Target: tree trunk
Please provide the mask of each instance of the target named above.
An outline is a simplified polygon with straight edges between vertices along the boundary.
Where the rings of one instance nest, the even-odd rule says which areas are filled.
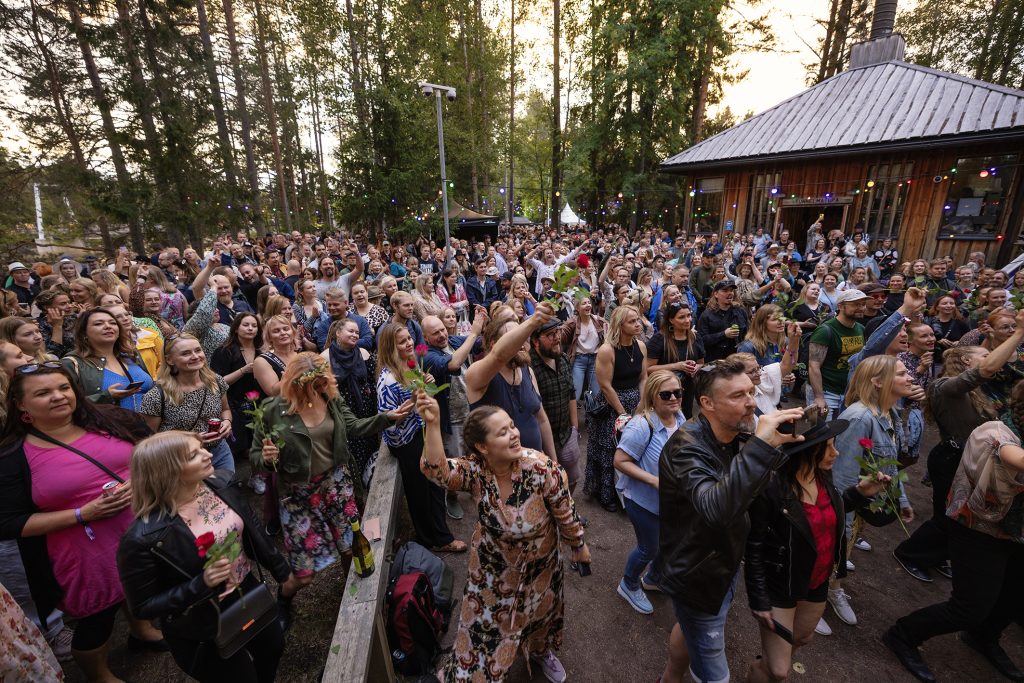
[[[552,106],[551,153],[551,227],[557,234],[560,229],[560,214],[561,206],[560,193],[561,171],[561,123],[560,112],[561,104],[560,91],[561,87],[560,76],[560,0],[553,0],[553,64],[552,69],[553,83]]]
[[[69,0],[66,4],[71,18],[74,32],[82,54],[84,65],[90,81],[93,100],[101,116],[102,125],[114,168],[122,200],[124,204],[123,211],[127,219],[130,239],[134,250],[140,254],[146,252],[133,185],[119,141],[119,135],[112,118],[110,102],[107,97],[83,23],[77,0]]]
[[[290,233],[292,228],[289,202],[286,187],[278,130],[276,105],[270,78],[269,67],[267,61],[267,24],[260,0],[253,0],[257,24],[257,52],[260,69],[261,82],[264,105],[267,115],[278,187],[280,195],[281,205],[284,216],[283,221],[285,230]]]
[[[314,129],[313,133],[320,183],[321,218],[324,225],[329,229],[333,229],[331,214],[328,185],[324,162],[322,140],[322,128],[321,121],[319,84],[314,74],[310,76],[310,99]]]
[[[196,6],[200,36],[203,48],[205,69],[209,83],[211,99],[218,133],[219,148],[227,185],[229,204],[238,205],[238,191],[237,174],[217,68],[217,64],[210,35],[205,0],[196,0]],[[228,222],[233,232],[237,230],[239,222],[237,218],[239,214],[229,210]]]
[[[300,207],[296,175],[296,159],[301,164],[303,152],[296,116],[297,107],[294,95],[294,81],[288,66],[287,56],[279,39],[275,39],[273,51],[275,76],[279,89],[279,97],[286,103],[286,109],[281,118],[283,160],[290,194],[293,219],[299,221],[298,225],[309,228],[309,220],[295,211]]]
[[[225,18],[225,26],[228,38],[232,69],[236,90],[236,102],[237,114],[241,128],[242,143],[245,151],[249,189],[250,217],[253,225],[260,233],[263,223],[258,173],[252,141],[251,126],[246,97],[246,85],[242,71],[233,10],[233,0],[222,0]]]
[[[702,139],[710,78],[712,70],[713,50],[713,42],[706,39],[704,49],[699,67],[699,76],[696,83],[696,91],[693,96],[694,99],[691,144],[695,144]]]
[[[470,141],[471,188],[473,200],[473,209],[481,211],[479,192],[477,158],[477,123],[474,117],[474,97],[475,93],[474,74],[475,69],[470,66],[468,55],[468,44],[466,28],[466,20],[464,8],[460,7],[459,12],[459,21],[460,39],[463,56],[463,66],[467,84],[465,97]]]
[[[832,44],[835,39],[836,24],[840,0],[831,0],[830,15],[826,27],[826,34],[822,44],[819,61],[817,77],[815,82],[818,83],[825,80],[828,67],[828,60],[832,48]]]

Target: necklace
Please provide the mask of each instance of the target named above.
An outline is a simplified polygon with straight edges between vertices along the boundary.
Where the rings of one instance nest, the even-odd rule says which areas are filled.
[[[628,358],[631,364],[635,363],[635,356],[633,352],[635,348],[635,345],[632,340],[628,349],[625,347],[620,347],[624,352]]]

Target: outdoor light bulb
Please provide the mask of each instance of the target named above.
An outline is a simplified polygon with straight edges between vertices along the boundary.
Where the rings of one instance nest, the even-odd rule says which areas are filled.
[[[500,188],[499,189],[499,193],[503,195],[505,194],[505,189],[506,188],[502,187]]]
[[[984,169],[979,172],[979,176],[982,178],[985,178],[989,176],[989,171]]]
[[[689,193],[690,198],[695,196],[695,192],[691,190]]]
[[[868,188],[874,187],[875,183],[873,180],[869,180],[866,184]]]
[[[621,192],[620,191],[617,195],[618,199],[622,199],[623,197],[623,193]],[[692,197],[692,192],[691,195]]]
[[[779,192],[778,188],[773,187],[770,191],[771,194],[774,195],[778,193]]]

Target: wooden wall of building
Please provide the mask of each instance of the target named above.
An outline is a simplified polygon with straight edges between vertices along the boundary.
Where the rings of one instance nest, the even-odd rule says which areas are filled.
[[[1014,226],[1009,224],[1013,215],[1022,215],[1024,206],[1015,207],[1014,203],[1024,203],[1024,192],[1020,191],[1024,176],[1024,143],[1011,148],[999,147],[945,148],[937,151],[853,157],[849,156],[773,164],[764,162],[754,165],[698,172],[688,177],[690,186],[699,178],[724,177],[722,225],[732,219],[735,232],[752,232],[759,226],[747,225],[751,180],[756,174],[781,173],[779,198],[797,198],[812,207],[819,198],[825,206],[838,204],[837,197],[852,198],[844,230],[849,234],[861,215],[863,206],[871,191],[866,185],[872,166],[914,162],[902,222],[899,228],[898,249],[907,258],[929,258],[950,255],[956,264],[966,262],[971,251],[984,251],[990,262],[996,262],[1003,240],[937,239],[950,181],[933,182],[935,176],[948,176],[959,158],[995,155],[1018,154],[1017,167],[1006,193],[1006,202],[1000,214],[996,234],[1014,244],[1021,235],[1020,220]],[[694,199],[688,198],[683,216],[692,217]],[[774,224],[762,227],[776,229],[782,208],[778,205]],[[692,230],[692,225],[684,222],[686,230]],[[802,252],[804,245],[798,242],[798,247]],[[1011,256],[1019,252],[1013,247]]]

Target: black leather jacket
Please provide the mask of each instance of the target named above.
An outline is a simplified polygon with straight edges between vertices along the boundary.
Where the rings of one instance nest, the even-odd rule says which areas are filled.
[[[817,559],[817,550],[809,523],[799,498],[781,478],[774,477],[763,492],[752,504],[749,512],[751,527],[746,546],[744,573],[749,605],[752,610],[767,611],[771,609],[770,594],[801,600],[806,596],[812,572]],[[836,519],[833,555],[833,567],[838,566],[839,576],[845,576],[845,513],[863,508],[872,501],[861,494],[854,485],[840,495],[833,483],[829,473],[819,472],[819,485],[825,484]]]
[[[203,579],[203,559],[198,555],[193,534],[180,516],[161,516],[150,516],[149,522],[137,518],[122,537],[117,556],[118,569],[131,613],[138,619],[159,619],[165,636],[195,641],[210,641],[216,636],[218,615],[212,601],[222,591],[222,587],[208,588]],[[243,547],[250,560],[265,566],[279,583],[285,581],[291,573],[288,563],[262,529],[245,500],[237,482],[232,484],[215,477],[204,483],[244,520]]]
[[[706,417],[700,416],[689,420],[671,437],[662,452],[659,465],[660,517],[660,551],[655,561],[662,579],[660,586],[688,608],[711,614],[717,614],[743,558],[749,528],[748,509],[755,497],[763,490],[772,474],[786,459],[784,453],[753,436],[744,444],[741,437],[728,444],[719,444]]]

